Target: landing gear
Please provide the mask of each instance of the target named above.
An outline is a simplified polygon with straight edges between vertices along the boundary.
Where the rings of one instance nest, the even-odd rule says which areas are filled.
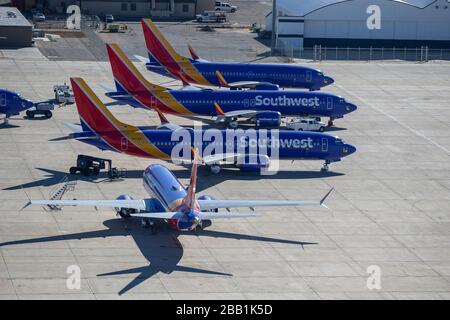
[[[9,122],[9,118],[7,117],[5,117],[3,123],[3,124],[7,125]]]
[[[228,122],[228,127],[231,129],[237,129],[239,127],[239,123],[238,123],[237,119],[232,119],[232,120]]]
[[[329,161],[325,161],[325,162],[321,169],[321,172],[328,172],[329,170],[329,166],[330,162]]]
[[[141,225],[143,228],[150,229],[151,233],[154,234],[156,233],[156,229],[155,224],[153,219],[147,218],[142,218],[141,221]]]
[[[218,174],[221,170],[220,166],[218,165],[214,165],[210,166],[210,169],[213,174]]]

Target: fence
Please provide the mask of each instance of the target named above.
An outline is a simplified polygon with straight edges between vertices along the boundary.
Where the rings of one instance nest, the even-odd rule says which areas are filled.
[[[357,47],[359,48],[343,47],[329,47],[317,45],[311,48],[296,49],[292,48],[277,48],[276,53],[289,58],[307,59],[315,61],[332,60],[367,61],[392,60],[400,60],[426,62],[432,60],[450,60],[450,49],[430,49],[429,47],[425,46],[418,48],[375,48],[371,47],[367,48]]]

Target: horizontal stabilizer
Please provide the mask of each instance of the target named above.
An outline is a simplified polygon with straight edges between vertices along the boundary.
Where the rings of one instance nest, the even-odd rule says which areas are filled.
[[[148,58],[138,55],[134,55],[135,58],[141,62],[145,64],[150,63],[150,60]]]

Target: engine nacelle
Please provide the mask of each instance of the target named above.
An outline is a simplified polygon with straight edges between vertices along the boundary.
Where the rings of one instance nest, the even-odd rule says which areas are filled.
[[[208,195],[203,195],[199,197],[198,200],[214,200],[216,199],[212,196]],[[216,209],[206,210],[202,210],[202,212],[218,212],[218,211],[217,207]]]
[[[118,215],[119,215],[123,218],[127,218],[131,217],[131,214],[137,213],[137,211],[136,209],[124,208],[116,207],[114,209]],[[133,197],[132,197],[128,195],[121,195],[117,197],[116,200],[133,200]]]
[[[253,119],[256,126],[257,127],[263,127],[268,128],[266,127],[274,128],[278,128],[281,124],[281,114],[280,112],[270,111],[265,111],[267,112],[262,112],[257,114]]]
[[[249,155],[244,158],[240,158],[236,164],[236,165],[241,171],[246,172],[257,172],[261,170],[262,169],[267,169],[270,165],[270,158],[266,155]]]

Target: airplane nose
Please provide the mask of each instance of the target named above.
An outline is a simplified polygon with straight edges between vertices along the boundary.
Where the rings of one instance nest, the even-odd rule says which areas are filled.
[[[346,112],[349,113],[353,112],[357,110],[357,106],[356,105],[351,103],[347,103],[346,106]]]
[[[344,156],[347,156],[352,154],[356,152],[356,147],[350,144],[345,144],[342,151]]]
[[[325,76],[323,81],[325,85],[330,85],[334,83],[334,79],[330,77],[326,76]]]

